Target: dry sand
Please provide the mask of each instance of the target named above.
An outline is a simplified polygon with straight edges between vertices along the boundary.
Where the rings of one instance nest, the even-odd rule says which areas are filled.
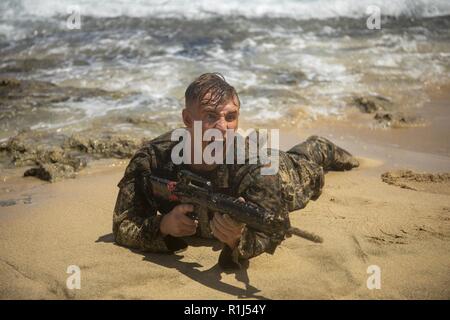
[[[273,256],[265,254],[252,260],[248,270],[229,274],[223,273],[216,267],[219,245],[198,241],[181,254],[176,256],[138,253],[112,244],[111,217],[117,191],[116,185],[122,174],[124,165],[94,173],[85,173],[79,178],[51,184],[29,181],[18,188],[2,195],[2,200],[15,199],[17,204],[0,208],[1,257],[0,262],[0,298],[83,298],[217,299],[242,297],[280,299],[329,298],[337,299],[350,298],[433,298],[450,299],[450,198],[446,184],[444,194],[410,190],[382,183],[379,174],[381,162],[362,158],[361,168],[350,172],[327,174],[323,195],[303,210],[291,214],[292,224],[320,234],[326,241],[322,244],[315,244],[293,237],[282,243]],[[81,290],[66,289],[67,267],[73,264],[81,267]],[[374,264],[381,268],[381,290],[369,290],[366,285],[368,266]]]
[[[450,158],[446,153],[449,139],[445,136],[435,151],[403,148],[380,139],[375,143],[355,129],[345,131],[314,128],[361,157],[361,168],[348,172],[332,172],[327,175],[323,193],[318,200],[309,204],[305,209],[291,214],[292,224],[321,235],[325,240],[323,244],[315,244],[296,237],[287,238],[273,255],[264,254],[251,260],[249,269],[231,273],[222,272],[216,265],[220,247],[217,243],[195,240],[186,252],[176,255],[143,254],[113,244],[111,231],[112,213],[118,189],[116,185],[124,172],[125,164],[106,160],[92,165],[77,178],[49,184],[30,178],[14,177],[15,172],[2,172],[0,188],[0,298],[7,299],[67,299],[122,299],[218,299],[241,298],[296,299],[413,299],[450,299],[450,187],[448,182],[423,181],[417,191],[382,182],[381,174],[389,170],[410,169],[420,172],[450,172]],[[66,286],[68,265],[78,265],[81,269],[81,290],[69,290]],[[372,265],[381,267],[381,289],[368,290],[366,283],[368,277],[367,268]],[[298,142],[309,132],[283,134],[283,149]]]

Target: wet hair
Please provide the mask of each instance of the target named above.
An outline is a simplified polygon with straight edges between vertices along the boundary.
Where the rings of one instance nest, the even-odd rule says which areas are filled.
[[[185,92],[185,104],[188,109],[198,106],[213,106],[216,108],[223,103],[235,98],[240,107],[240,100],[234,87],[227,83],[223,75],[219,73],[205,73],[196,78],[188,87]],[[210,93],[210,97],[206,98],[205,97],[208,93]]]

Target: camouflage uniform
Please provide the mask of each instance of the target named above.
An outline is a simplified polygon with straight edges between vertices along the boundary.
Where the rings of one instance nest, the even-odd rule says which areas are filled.
[[[218,165],[214,171],[200,174],[211,181],[216,191],[237,197],[242,196],[246,201],[250,201],[276,213],[285,219],[289,219],[288,212],[306,207],[309,200],[319,197],[324,183],[324,170],[348,170],[358,165],[357,161],[347,152],[324,138],[313,136],[286,152],[279,151],[279,172],[274,175],[260,175],[261,164],[246,164]],[[171,141],[171,131],[143,145],[132,158],[121,180],[118,185],[120,189],[114,211],[113,222],[113,234],[117,244],[149,252],[172,253],[186,248],[187,244],[183,239],[168,235],[163,237],[159,228],[162,216],[171,211],[176,204],[153,197],[143,172],[149,171],[160,177],[176,180],[179,170],[188,168],[185,164],[175,165],[171,160],[171,150],[179,141]],[[272,253],[284,238],[275,238],[245,227],[238,246],[233,251],[225,244],[219,259],[219,264],[224,267],[238,267],[247,260],[264,252]],[[199,217],[198,236],[209,238],[213,237],[209,225],[212,213],[203,211],[196,211]]]

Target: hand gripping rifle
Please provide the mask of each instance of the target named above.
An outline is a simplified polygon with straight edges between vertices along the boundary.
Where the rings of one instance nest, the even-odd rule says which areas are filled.
[[[175,202],[190,204],[201,207],[206,207],[211,211],[226,214],[250,228],[271,235],[287,236],[295,235],[314,242],[319,243],[324,242],[321,237],[303,230],[290,226],[289,220],[277,216],[273,213],[263,208],[248,202],[243,202],[236,198],[221,193],[213,192],[211,182],[187,170],[181,170],[178,175],[178,181],[174,181],[158,177],[148,173],[146,176],[151,184],[151,189],[155,197]],[[196,218],[195,213],[187,215],[192,219]]]

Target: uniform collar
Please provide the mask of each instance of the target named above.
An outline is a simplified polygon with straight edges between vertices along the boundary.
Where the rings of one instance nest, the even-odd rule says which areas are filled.
[[[213,170],[209,172],[205,172],[203,173],[195,172],[198,174],[210,181],[211,181],[214,187],[220,189],[224,189],[229,188],[229,170],[228,165],[224,164],[220,164]],[[182,169],[191,170],[189,166],[185,164],[181,164],[180,166],[174,166],[177,168],[177,172]]]

